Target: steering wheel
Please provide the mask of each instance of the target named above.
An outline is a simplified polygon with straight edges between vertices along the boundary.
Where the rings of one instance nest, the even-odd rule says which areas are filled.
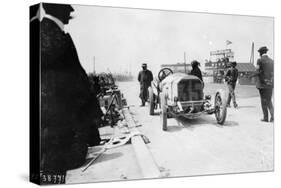
[[[165,78],[171,74],[173,74],[173,71],[169,68],[164,68],[160,70],[158,74],[158,78],[160,82],[165,79]]]

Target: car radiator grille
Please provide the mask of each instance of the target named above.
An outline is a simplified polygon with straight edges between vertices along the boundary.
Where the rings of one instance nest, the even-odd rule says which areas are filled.
[[[182,80],[182,81],[178,83],[178,97],[179,101],[193,101],[202,100],[203,98],[203,83],[199,80],[197,80],[193,79],[195,80]]]

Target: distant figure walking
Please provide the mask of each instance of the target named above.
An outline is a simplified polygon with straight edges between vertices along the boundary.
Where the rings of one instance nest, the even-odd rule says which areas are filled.
[[[151,71],[147,69],[147,65],[148,64],[144,63],[142,65],[142,69],[144,69],[140,71],[138,75],[138,80],[140,84],[140,94],[139,96],[141,100],[141,106],[145,106],[145,102],[147,101],[148,97],[148,87],[151,86],[151,83],[153,79],[153,75]]]
[[[231,62],[231,66],[227,71],[225,76],[225,80],[227,83],[229,93],[227,102],[227,106],[230,107],[230,105],[231,99],[232,99],[234,107],[235,108],[239,107],[238,106],[236,101],[235,90],[237,80],[238,76],[238,69],[236,67],[237,63],[235,62]]]
[[[200,68],[199,69],[200,63],[198,61],[194,60],[191,62],[192,69],[190,73],[192,75],[196,76],[203,82],[202,74]]]
[[[257,78],[256,82],[256,86],[259,91],[261,100],[261,105],[263,113],[263,119],[261,119],[261,121],[268,122],[268,112],[269,110],[271,116],[270,121],[271,122],[275,121],[274,120],[274,108],[271,100],[272,96],[273,86],[274,86],[273,81],[273,77],[274,77],[273,73],[274,67],[274,63],[272,59],[266,54],[268,50],[268,49],[265,45],[258,50],[260,57],[257,61],[257,72],[253,75],[251,76],[256,76]]]

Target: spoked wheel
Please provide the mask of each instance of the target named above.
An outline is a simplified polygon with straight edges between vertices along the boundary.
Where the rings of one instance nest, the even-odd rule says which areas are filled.
[[[167,99],[165,95],[166,94],[160,93],[161,110],[160,113],[160,119],[162,127],[162,130],[165,131],[167,130]]]
[[[150,87],[148,88],[149,96],[149,107],[148,105],[149,111],[149,115],[154,115],[155,103],[154,93],[153,92],[152,87]]]
[[[227,99],[226,94],[225,92],[221,90],[222,91],[217,92],[215,98],[215,116],[218,124],[219,124],[223,125],[225,121],[227,113],[227,109],[226,105]]]
[[[173,71],[169,68],[164,68],[160,70],[158,74],[158,78],[160,82],[165,79],[168,75],[173,74]]]

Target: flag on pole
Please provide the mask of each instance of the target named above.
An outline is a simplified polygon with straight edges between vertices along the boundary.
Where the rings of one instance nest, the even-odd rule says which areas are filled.
[[[228,40],[226,40],[226,45],[228,45],[232,44],[232,42]]]

